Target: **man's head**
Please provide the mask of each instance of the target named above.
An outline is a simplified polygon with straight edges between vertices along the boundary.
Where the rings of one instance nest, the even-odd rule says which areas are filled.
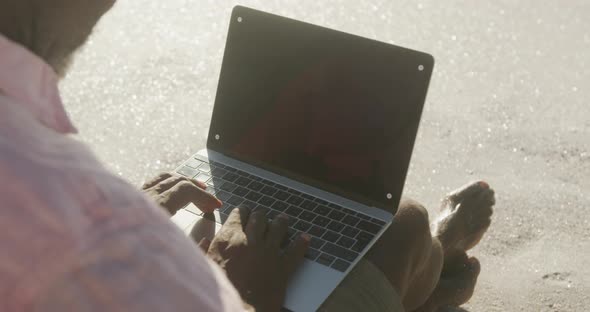
[[[83,45],[91,33],[94,26],[103,14],[111,8],[116,0],[0,0],[0,34],[24,46],[47,62],[60,76],[64,76],[72,56],[76,49]]]

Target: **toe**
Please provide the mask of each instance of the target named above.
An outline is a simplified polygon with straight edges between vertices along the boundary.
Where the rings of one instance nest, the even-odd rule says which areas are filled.
[[[495,197],[495,193],[493,189],[486,189],[484,190],[478,194],[476,198],[478,202],[482,205],[490,206],[494,206],[496,202]]]
[[[473,182],[463,186],[447,195],[447,199],[454,203],[459,203],[468,198],[476,196],[483,191],[489,189],[489,185],[486,182],[480,181],[476,182]]]

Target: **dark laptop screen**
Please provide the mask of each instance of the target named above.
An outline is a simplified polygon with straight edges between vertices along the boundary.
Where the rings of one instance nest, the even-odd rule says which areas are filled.
[[[232,17],[208,141],[209,148],[240,160],[360,202],[394,212],[399,202],[408,167],[434,61],[429,55],[244,8],[237,7]]]

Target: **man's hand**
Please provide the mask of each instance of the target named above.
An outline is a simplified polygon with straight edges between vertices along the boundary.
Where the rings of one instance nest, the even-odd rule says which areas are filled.
[[[216,198],[205,191],[206,185],[200,182],[180,176],[167,173],[162,173],[151,181],[144,184],[142,188],[143,192],[149,196],[158,204],[164,208],[172,215],[191,202],[205,213],[209,213],[222,206],[222,203]]]
[[[285,214],[278,216],[269,224],[263,211],[255,211],[251,213],[247,208],[236,208],[230,214],[226,222],[210,244],[207,255],[224,269],[229,279],[240,293],[244,301],[253,306],[257,312],[280,311],[283,303],[288,282],[302,261],[309,244],[310,238],[306,233],[296,239],[285,251],[281,250],[281,243],[287,234],[288,224],[288,218]]]

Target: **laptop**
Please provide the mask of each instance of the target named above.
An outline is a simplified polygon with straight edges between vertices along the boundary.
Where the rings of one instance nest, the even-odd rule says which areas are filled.
[[[172,219],[188,233],[196,223],[209,223],[211,236],[217,231],[235,207],[242,206],[265,211],[270,220],[282,213],[290,216],[290,228],[285,244],[304,231],[313,237],[304,262],[290,283],[284,305],[286,311],[316,311],[392,222],[400,200],[435,60],[428,54],[325,28],[244,7],[238,6],[233,9],[206,148],[198,152],[179,167],[176,173],[207,183],[207,191],[225,203],[217,212],[206,217],[192,203]]]

